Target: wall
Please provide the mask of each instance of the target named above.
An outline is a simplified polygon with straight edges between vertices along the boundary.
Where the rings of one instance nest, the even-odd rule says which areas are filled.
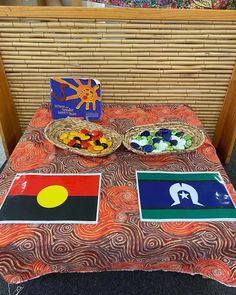
[[[105,22],[94,19],[37,19],[0,18],[0,50],[8,82],[22,129],[25,129],[36,110],[42,102],[49,101],[50,97],[49,77],[90,77],[100,80],[102,84],[103,102],[122,103],[181,103],[190,105],[202,121],[210,137],[213,137],[234,67],[236,59],[236,21],[185,21],[157,20],[110,20]],[[104,13],[106,9],[98,10]]]

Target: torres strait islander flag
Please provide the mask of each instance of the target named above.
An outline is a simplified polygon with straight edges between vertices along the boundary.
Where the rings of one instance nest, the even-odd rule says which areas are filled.
[[[100,193],[101,174],[17,174],[2,205],[0,212],[0,223],[98,223],[98,216]]]
[[[158,172],[137,171],[136,174],[140,212],[142,221],[183,221],[206,220],[223,220],[236,219],[236,211],[235,206],[222,178],[218,172],[191,172],[187,173],[171,172],[166,172],[156,171]]]

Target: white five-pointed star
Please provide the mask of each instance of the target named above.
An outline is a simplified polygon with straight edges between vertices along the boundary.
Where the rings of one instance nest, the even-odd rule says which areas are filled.
[[[181,193],[178,194],[183,198],[181,199],[186,199],[184,198],[188,199],[189,195],[189,194],[184,192],[183,190]]]

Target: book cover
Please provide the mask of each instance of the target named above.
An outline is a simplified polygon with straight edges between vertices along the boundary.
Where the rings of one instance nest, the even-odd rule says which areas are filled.
[[[51,105],[52,115],[53,119],[59,119],[69,117],[80,117],[78,118],[94,121],[100,120],[101,118],[102,107],[101,96],[101,86],[99,81],[94,79],[85,79],[63,78],[55,77],[50,79],[51,93]]]

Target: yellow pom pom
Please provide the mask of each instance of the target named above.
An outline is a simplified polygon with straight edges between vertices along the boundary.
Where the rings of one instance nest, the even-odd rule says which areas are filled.
[[[78,132],[76,136],[80,137],[81,138],[85,136],[85,134],[79,132],[79,134]]]
[[[110,141],[107,142],[108,147],[111,147],[112,146],[112,142]]]
[[[90,139],[90,136],[84,135],[79,138],[82,140],[86,140]]]
[[[89,148],[88,146],[88,151],[92,153],[97,154],[101,152],[97,150],[98,151],[94,150],[94,148],[95,147],[91,146]]]
[[[89,141],[89,144],[93,146],[95,146],[95,142],[93,141]]]
[[[102,137],[99,139],[100,143],[107,143],[107,139],[104,137]]]
[[[63,143],[66,144],[67,144],[71,141],[70,140],[69,138],[65,138],[64,140],[63,138]]]
[[[96,151],[101,151],[105,148],[102,146],[93,146],[93,149]]]
[[[66,133],[62,133],[59,138],[62,140],[68,137],[68,134]]]
[[[73,130],[70,132],[70,135],[75,136],[73,137],[78,136],[78,132]]]

